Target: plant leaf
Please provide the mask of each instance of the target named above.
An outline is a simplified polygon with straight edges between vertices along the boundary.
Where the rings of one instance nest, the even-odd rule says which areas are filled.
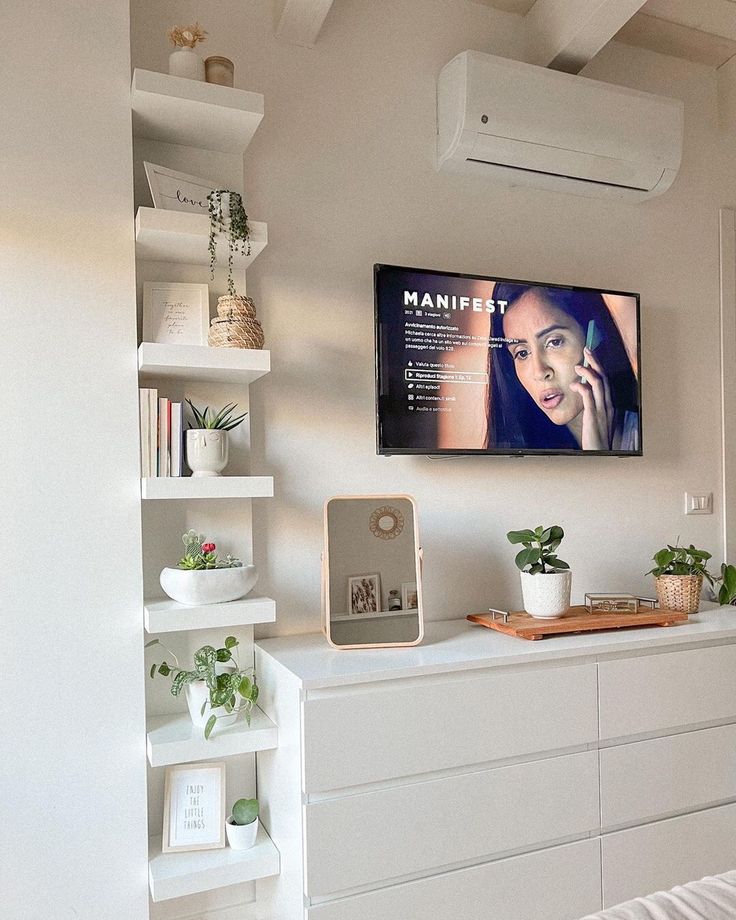
[[[224,647],[229,650],[237,646],[239,641],[233,636],[227,636],[224,642]]]
[[[208,740],[215,725],[217,721],[217,717],[214,714],[209,717],[204,730],[204,736],[205,740]]]
[[[507,538],[510,543],[515,544],[534,541],[535,535],[531,530],[523,530],[521,531],[511,531],[507,533]]]

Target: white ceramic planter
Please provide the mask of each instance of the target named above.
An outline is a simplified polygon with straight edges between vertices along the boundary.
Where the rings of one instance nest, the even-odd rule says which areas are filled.
[[[168,566],[162,570],[160,576],[160,583],[163,590],[170,598],[182,604],[190,606],[224,603],[242,598],[255,586],[258,575],[256,566],[248,565],[243,567],[202,570],[186,570]]]
[[[176,76],[199,81],[205,81],[205,66],[204,62],[194,49],[187,47],[182,47],[172,52],[169,56],[169,74]]]
[[[223,706],[212,708],[209,702],[209,691],[204,680],[199,680],[185,685],[185,693],[191,719],[195,726],[204,728],[211,715],[216,715],[218,719],[213,731],[231,725],[237,720],[239,713],[239,707],[229,714]],[[220,668],[216,666],[216,673],[226,673],[228,668]]]
[[[259,819],[257,818],[248,825],[237,825],[233,823],[232,814],[226,819],[226,833],[229,846],[233,849],[238,850],[244,850],[252,848],[256,841],[259,824]]]
[[[532,574],[524,572],[520,572],[524,610],[535,618],[553,619],[561,617],[570,608],[571,584],[571,571],[563,571],[545,574]]]
[[[188,429],[186,433],[186,459],[194,477],[206,477],[219,476],[227,464],[229,455],[229,443],[228,432],[216,429]]]

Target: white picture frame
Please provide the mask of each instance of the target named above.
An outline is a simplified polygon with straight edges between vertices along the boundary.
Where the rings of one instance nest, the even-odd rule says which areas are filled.
[[[162,852],[174,852],[224,848],[225,844],[225,788],[226,778],[224,762],[209,762],[196,764],[180,764],[166,767],[165,778],[162,845]]]
[[[402,611],[418,609],[418,591],[416,582],[409,583],[401,583],[401,589]]]
[[[150,282],[146,281],[143,290],[143,342],[179,345],[207,345],[210,314],[209,301],[209,288],[207,284],[170,282]]]
[[[207,215],[209,211],[208,194],[212,191],[221,187],[216,182],[182,173],[144,161],[144,167],[153,202],[155,208],[203,214]]]
[[[352,576],[348,577],[347,603],[347,610],[349,615],[360,616],[375,614],[381,612],[382,606],[380,575],[376,573]]]

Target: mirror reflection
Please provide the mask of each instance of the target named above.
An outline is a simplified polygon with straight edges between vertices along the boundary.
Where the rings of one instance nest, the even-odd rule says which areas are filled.
[[[420,565],[415,505],[409,496],[375,496],[371,497],[343,497],[331,499],[326,506],[326,598],[327,635],[332,643],[342,647],[417,644],[422,636]]]

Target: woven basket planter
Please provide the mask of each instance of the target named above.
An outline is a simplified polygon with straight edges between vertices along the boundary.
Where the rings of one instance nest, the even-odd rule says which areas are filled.
[[[208,335],[208,344],[212,347],[222,347],[252,349],[262,349],[264,342],[263,330],[256,316],[256,309],[252,299],[241,295],[223,295],[218,299],[217,310],[218,316],[212,320]]]
[[[672,610],[689,614],[698,612],[703,581],[703,575],[662,575],[655,578],[657,596],[660,608]]]
[[[237,295],[223,295],[218,298],[217,309],[218,317],[226,320],[249,319],[255,319],[256,315],[256,310],[255,305],[252,299],[244,296],[235,294]]]

